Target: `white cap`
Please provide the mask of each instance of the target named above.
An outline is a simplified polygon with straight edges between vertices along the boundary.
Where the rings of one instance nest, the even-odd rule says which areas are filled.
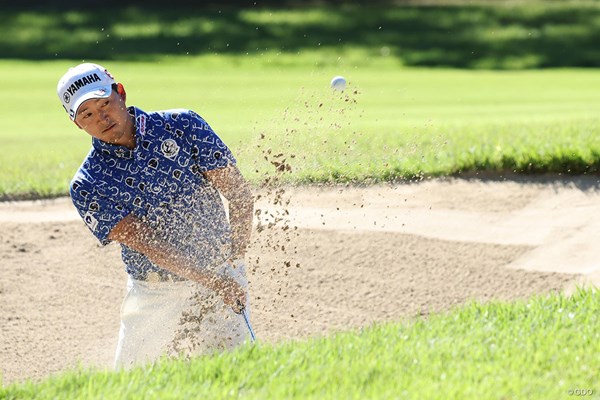
[[[59,81],[57,87],[57,94],[63,106],[73,121],[79,107],[84,101],[95,98],[106,98],[110,96],[112,91],[112,84],[117,83],[112,75],[103,67],[99,65],[91,63],[83,63],[68,70]]]

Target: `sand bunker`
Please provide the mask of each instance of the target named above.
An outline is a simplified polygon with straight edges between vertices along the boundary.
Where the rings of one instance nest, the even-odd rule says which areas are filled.
[[[361,188],[344,186],[284,188],[288,201],[275,204],[266,197],[259,201],[261,224],[268,227],[269,217],[281,218],[276,226],[255,232],[249,255],[253,324],[258,338],[264,341],[291,340],[369,325],[374,322],[400,320],[447,309],[471,300],[511,300],[549,291],[569,290],[584,282],[599,284],[600,262],[594,243],[600,233],[600,195],[596,178],[585,177],[566,180],[549,179],[475,180],[442,179],[409,184],[374,186]],[[75,213],[68,198],[49,201],[0,203],[0,322],[0,363],[4,384],[29,378],[38,379],[77,365],[107,367],[112,365],[119,324],[119,311],[127,283],[117,244],[101,248]]]

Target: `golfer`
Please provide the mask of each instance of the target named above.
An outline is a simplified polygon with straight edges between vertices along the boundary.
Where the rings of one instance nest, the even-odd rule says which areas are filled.
[[[239,172],[234,156],[203,118],[191,110],[183,109],[147,112],[133,106],[126,107],[126,91],[103,66],[84,62],[68,70],[58,83],[57,93],[64,108],[73,122],[92,137],[92,148],[71,182],[70,193],[73,203],[87,226],[103,246],[113,241],[120,244],[128,278],[127,293],[121,308],[121,324],[115,362],[117,369],[152,362],[163,356],[187,356],[229,349],[248,340],[248,331],[240,311],[249,307],[244,259],[252,228],[253,198],[249,185]],[[228,201],[228,215],[225,210],[221,195]]]

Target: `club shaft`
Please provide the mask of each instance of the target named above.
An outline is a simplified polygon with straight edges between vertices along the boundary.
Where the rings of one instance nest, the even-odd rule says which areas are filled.
[[[252,341],[253,343],[256,339],[255,335],[249,320],[245,309],[242,309],[242,314],[251,336]]]

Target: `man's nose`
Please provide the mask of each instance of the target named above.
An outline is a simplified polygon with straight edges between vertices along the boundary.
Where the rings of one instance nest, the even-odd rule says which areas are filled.
[[[99,112],[99,120],[103,122],[108,120],[108,113],[106,111],[102,110],[100,111]]]

